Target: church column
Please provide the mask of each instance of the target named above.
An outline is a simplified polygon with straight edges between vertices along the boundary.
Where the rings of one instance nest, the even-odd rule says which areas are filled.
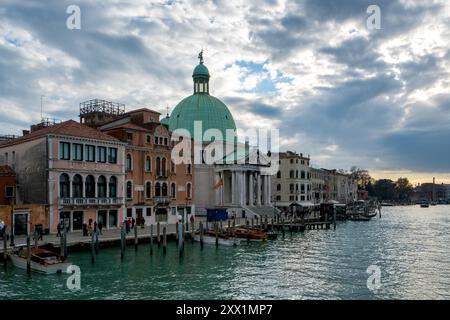
[[[257,198],[256,205],[260,206],[261,204],[261,176],[259,172],[257,174]]]
[[[231,204],[234,204],[235,202],[235,189],[236,173],[235,171],[231,171],[231,178],[232,176],[231,183],[231,189],[230,187],[231,195]]]
[[[250,171],[249,174],[248,188],[248,192],[249,206],[253,206],[254,202],[254,192],[253,187],[254,177],[253,172]]]

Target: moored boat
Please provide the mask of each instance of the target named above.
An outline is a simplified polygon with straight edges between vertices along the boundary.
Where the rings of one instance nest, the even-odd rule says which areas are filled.
[[[254,241],[259,242],[264,241],[268,239],[268,235],[267,232],[257,229],[253,228],[249,228],[239,227],[241,228],[236,228],[232,231],[236,238],[249,241]]]
[[[219,245],[228,246],[236,246],[240,244],[241,240],[223,233],[219,233],[217,236],[218,243]],[[206,244],[216,244],[216,237],[215,233],[210,231],[206,231],[203,235],[203,243]],[[194,241],[200,241],[200,234],[197,232],[194,236]]]
[[[40,248],[31,248],[31,256],[30,263],[31,271],[46,274],[53,274],[58,273],[67,272],[67,268],[72,264],[70,262],[64,261],[56,254],[50,251]],[[27,250],[22,247],[8,255],[14,266],[23,269],[27,269]]]

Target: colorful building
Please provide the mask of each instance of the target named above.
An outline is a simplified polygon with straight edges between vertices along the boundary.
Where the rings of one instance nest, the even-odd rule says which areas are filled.
[[[55,233],[58,222],[62,220],[69,230],[81,230],[83,224],[95,221],[102,222],[106,229],[118,227],[124,213],[125,153],[125,143],[109,135],[72,120],[69,120],[58,124],[45,122],[32,126],[30,132],[25,131],[23,136],[0,144],[0,164],[8,164],[15,170],[17,177],[17,188],[16,202],[21,205],[44,204],[48,206],[48,225],[43,227]]]
[[[170,133],[166,125],[160,123],[160,113],[146,108],[125,112],[125,105],[113,104],[107,101],[96,99],[80,103],[80,121],[89,125],[121,141],[126,145],[125,152],[125,191],[126,217],[135,219],[138,226],[142,223],[149,225],[157,222],[168,223],[174,223],[178,222],[178,216],[182,216],[182,221],[188,221],[194,210],[194,169],[192,164],[181,164],[175,165],[171,158],[171,153],[173,146]]]

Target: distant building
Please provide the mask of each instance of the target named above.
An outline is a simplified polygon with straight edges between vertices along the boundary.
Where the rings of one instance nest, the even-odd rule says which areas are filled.
[[[279,208],[287,209],[291,203],[295,201],[305,203],[311,203],[312,199],[311,174],[310,160],[309,156],[304,156],[301,152],[300,154],[290,151],[279,153],[279,170],[276,175],[272,176],[272,187],[274,198],[274,205]]]
[[[326,195],[325,189],[325,182],[326,176],[327,174],[325,170],[316,168],[311,168],[311,178],[312,198],[314,203],[323,203],[325,199]]]
[[[358,193],[356,192],[358,191],[356,182],[352,179],[350,175],[333,169],[332,170],[322,169],[326,172],[325,177],[325,201],[337,201],[341,203],[348,203],[357,200]]]
[[[446,200],[444,201],[450,200],[450,185],[445,184],[423,183],[415,187],[413,199],[417,201],[425,200],[428,201],[439,201]]]
[[[48,225],[44,226],[54,232],[59,221],[63,221],[69,230],[81,230],[83,223],[96,222],[102,221],[105,228],[117,228],[123,216],[124,204],[125,161],[124,156],[126,144],[109,135],[72,120],[56,124],[47,122],[32,126],[31,132],[25,132],[24,136],[0,144],[0,164],[8,165],[13,168],[17,175],[17,187],[16,202],[24,205],[39,204],[48,206]]]

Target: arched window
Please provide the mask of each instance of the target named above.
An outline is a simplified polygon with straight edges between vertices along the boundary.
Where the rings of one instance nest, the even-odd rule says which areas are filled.
[[[82,177],[78,174],[73,177],[72,186],[72,194],[73,198],[82,198],[83,196],[83,190]]]
[[[64,173],[60,175],[60,197],[63,198],[69,198],[70,196],[70,180],[68,175]]]
[[[148,155],[146,158],[145,169],[148,172],[152,171],[151,170],[151,159]]]
[[[104,176],[100,176],[98,179],[97,186],[98,197],[101,198],[105,198],[106,196],[106,179]]]
[[[115,176],[111,176],[109,180],[109,197],[112,198],[116,198],[117,196],[117,178]]]
[[[166,176],[166,158],[162,158],[162,176]]]
[[[157,196],[157,197],[161,196],[161,186],[159,182],[158,181],[155,185],[155,196]]]
[[[173,160],[171,160],[171,173],[176,173],[176,166]]]
[[[95,180],[93,176],[91,175],[90,175],[86,177],[85,183],[85,187],[86,197],[90,198],[94,198],[95,196]]]
[[[132,199],[133,192],[132,191],[132,182],[130,181],[128,181],[126,185],[126,195],[128,199]]]
[[[191,183],[188,183],[187,186],[187,190],[186,195],[187,193],[187,198],[190,199],[192,198],[192,188]]]
[[[297,169],[295,173],[296,174],[296,178],[300,177],[299,176],[298,171]]]
[[[126,159],[126,169],[127,171],[131,171],[132,169],[132,158],[130,154],[127,154]]]
[[[146,194],[146,198],[151,198],[151,191],[152,185],[151,187],[151,182],[146,182],[146,186],[145,188]]]
[[[161,175],[161,160],[158,156],[156,159],[156,169],[157,175]]]
[[[281,184],[277,184],[277,191],[281,191]]]
[[[168,196],[168,188],[167,183],[162,183],[162,196]]]
[[[294,170],[290,170],[290,178],[294,178]]]
[[[277,178],[281,178],[281,171],[278,171],[277,174]]]
[[[171,183],[171,189],[170,193],[172,198],[176,198],[176,187],[175,183]]]

